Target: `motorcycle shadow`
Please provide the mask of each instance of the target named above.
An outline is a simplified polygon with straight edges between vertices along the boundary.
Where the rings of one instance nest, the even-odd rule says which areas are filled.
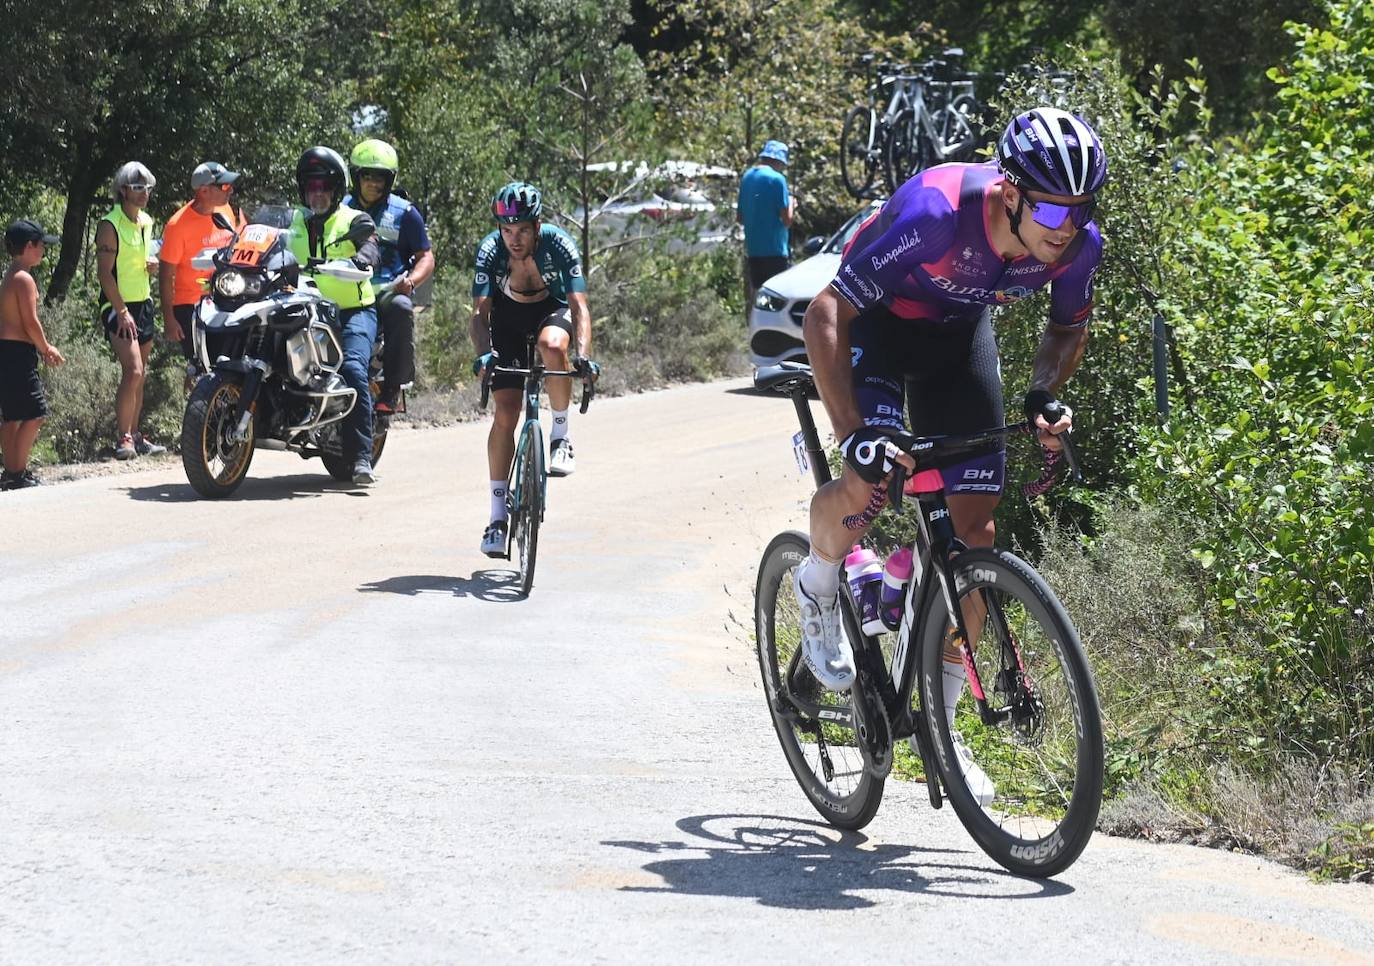
[[[125,487],[132,500],[171,503],[192,502],[229,503],[244,501],[279,500],[302,498],[317,498],[330,493],[341,493],[352,496],[365,496],[365,489],[350,482],[337,482],[322,473],[302,473],[290,475],[247,479],[233,494],[221,500],[208,500],[199,496],[188,483],[166,483],[136,487]]]
[[[518,572],[507,570],[477,570],[468,578],[434,575],[410,575],[393,577],[364,584],[357,589],[364,593],[388,593],[415,596],[432,593],[449,594],[455,597],[467,597],[494,602],[514,602],[526,599],[521,594]]]

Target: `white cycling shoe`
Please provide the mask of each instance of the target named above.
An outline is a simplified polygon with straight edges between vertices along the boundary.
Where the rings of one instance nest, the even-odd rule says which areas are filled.
[[[508,519],[499,519],[490,521],[484,532],[481,544],[481,552],[489,557],[498,558],[504,558],[507,553],[507,543],[509,524]]]
[[[806,591],[802,583],[803,572],[810,562],[809,556],[794,571],[794,591],[800,610],[803,653],[803,660],[812,674],[823,687],[833,691],[845,691],[852,687],[855,679],[855,670],[853,658],[842,631],[838,594],[826,600],[819,599]]]
[[[550,445],[550,456],[548,472],[550,476],[559,477],[570,476],[575,470],[575,461],[572,444],[568,438],[564,437],[553,441]]]
[[[980,806],[985,808],[993,802],[996,794],[995,785],[973,759],[971,752],[958,732],[950,732],[953,748],[965,781],[971,794]]]

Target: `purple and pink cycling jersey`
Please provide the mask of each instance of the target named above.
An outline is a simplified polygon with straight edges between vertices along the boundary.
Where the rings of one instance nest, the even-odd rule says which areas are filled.
[[[949,164],[930,168],[909,179],[858,231],[845,248],[843,261],[831,286],[861,313],[883,303],[897,318],[934,321],[977,314],[977,306],[1010,304],[1051,283],[1050,320],[1058,325],[1085,326],[1092,311],[1093,279],[1101,258],[1102,239],[1094,222],[1079,231],[1059,261],[1051,266],[1026,256],[1006,262],[990,242],[986,193],[1002,178],[994,161],[981,164]]]

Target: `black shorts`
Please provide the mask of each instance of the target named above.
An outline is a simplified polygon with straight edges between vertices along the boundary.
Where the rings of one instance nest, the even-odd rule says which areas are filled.
[[[192,333],[192,325],[195,309],[195,304],[173,305],[173,316],[181,330],[182,336],[180,343],[183,355],[188,360],[194,361],[196,358]]]
[[[750,285],[752,289],[757,290],[770,278],[788,269],[790,264],[789,257],[785,256],[755,256],[747,258]]]
[[[493,348],[499,358],[499,364],[518,368],[529,366],[527,339],[531,333],[538,335],[545,327],[554,326],[573,336],[571,313],[568,305],[550,297],[535,303],[518,302],[498,292],[493,297],[490,323]],[[492,389],[522,388],[524,379],[518,375],[498,373],[491,378]]]
[[[135,322],[139,344],[144,345],[152,341],[155,335],[156,320],[153,302],[149,300],[125,303]],[[107,340],[113,340],[117,329],[116,314],[112,305],[101,305],[100,317]]]
[[[38,373],[39,356],[36,348],[32,343],[21,340],[0,340],[0,422],[16,422],[43,418],[48,415],[48,408]]]
[[[857,405],[866,425],[903,429],[904,400],[909,410],[911,431],[917,435],[972,433],[1002,425],[1005,417],[998,351],[989,308],[972,317],[951,317],[938,321],[907,320],[896,316],[880,305],[855,318],[850,330],[853,382]],[[949,493],[1001,493],[1005,474],[1005,445],[1001,444],[990,452],[941,469]]]

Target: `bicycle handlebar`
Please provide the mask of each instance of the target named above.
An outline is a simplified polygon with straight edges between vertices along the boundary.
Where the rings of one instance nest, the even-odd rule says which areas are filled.
[[[545,377],[562,377],[566,378],[581,377],[583,381],[583,389],[579,409],[580,414],[585,414],[595,394],[595,383],[584,370],[580,368],[566,371],[558,370],[540,369],[541,374]],[[489,399],[491,378],[495,373],[528,376],[535,370],[528,368],[497,366],[488,366],[484,371],[481,387],[479,409],[485,409]]]
[[[895,511],[901,511],[906,483],[909,477],[906,468],[899,463],[885,480],[880,480],[873,485],[867,505],[861,513],[846,516],[843,522],[846,528],[852,530],[866,529],[880,514],[885,505],[890,504]],[[1041,445],[1044,462],[1041,475],[1035,482],[1023,484],[1023,493],[1029,500],[1042,495],[1055,485],[1059,461],[1064,458],[1070,466],[1070,482],[1081,482],[1082,478],[1074,448],[1069,438],[1070,431],[1055,436],[1061,444],[1060,451]],[[927,454],[942,442],[948,444],[947,449],[958,449],[957,443],[965,441],[984,443],[996,437],[1012,435],[1019,432],[1035,433],[1035,428],[1030,422],[1021,422],[978,433],[962,436],[955,435],[917,438],[911,450],[906,451],[908,455]]]

